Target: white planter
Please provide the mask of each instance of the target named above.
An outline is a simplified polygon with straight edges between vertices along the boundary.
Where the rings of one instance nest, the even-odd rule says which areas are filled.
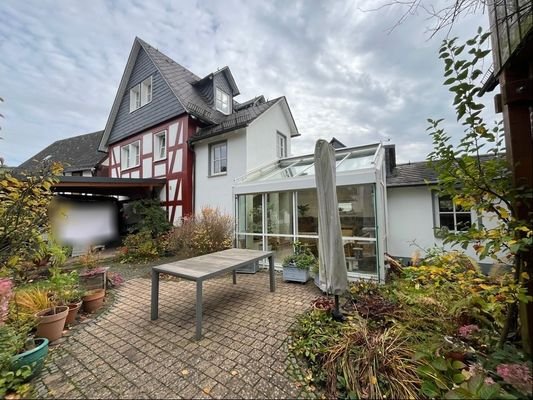
[[[283,266],[283,280],[286,281],[305,283],[310,279],[309,269],[302,269],[295,267],[289,267],[285,266],[284,268]]]
[[[237,273],[254,274],[259,271],[259,262],[257,261],[247,265],[236,270]]]

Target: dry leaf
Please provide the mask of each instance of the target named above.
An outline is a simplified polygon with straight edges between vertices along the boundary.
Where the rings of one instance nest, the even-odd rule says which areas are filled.
[[[210,394],[210,388],[206,387],[207,388],[203,388],[203,392],[208,395]]]
[[[189,373],[190,372],[186,369],[185,369],[181,371],[181,374],[184,375],[188,375]]]
[[[231,375],[235,376],[236,375],[239,373],[235,370],[232,370],[231,373]]]

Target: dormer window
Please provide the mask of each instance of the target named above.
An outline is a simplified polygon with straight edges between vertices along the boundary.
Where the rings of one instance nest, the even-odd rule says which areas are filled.
[[[226,93],[217,87],[216,90],[216,109],[221,112],[225,114],[231,114],[230,96]]]
[[[130,113],[145,105],[152,101],[152,75],[139,84],[134,86],[130,90]]]

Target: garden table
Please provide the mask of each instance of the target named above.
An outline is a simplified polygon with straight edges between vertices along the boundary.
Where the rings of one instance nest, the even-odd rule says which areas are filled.
[[[229,272],[233,272],[233,284],[237,284],[236,275],[236,270],[241,267],[268,257],[269,263],[270,287],[271,292],[275,292],[275,285],[273,252],[242,249],[229,249],[226,250],[188,259],[152,267],[151,276],[152,276],[151,299],[151,320],[156,320],[158,316],[159,290],[159,279],[161,273],[167,274],[196,282],[196,340],[200,340],[202,333],[202,286],[204,281],[219,275]]]

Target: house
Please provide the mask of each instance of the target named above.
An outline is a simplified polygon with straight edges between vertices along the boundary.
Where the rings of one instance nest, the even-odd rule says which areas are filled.
[[[159,178],[165,180],[165,186],[160,194],[161,204],[166,208],[170,222],[178,223],[181,217],[195,212],[205,206],[217,206],[224,212],[233,214],[232,185],[234,179],[276,158],[285,157],[291,154],[291,139],[299,134],[286,99],[281,97],[267,101],[262,95],[241,103],[234,99],[240,92],[230,69],[224,67],[201,78],[139,38],[135,38],[113,105],[100,142],[99,150],[109,154],[109,177],[114,178]]]
[[[60,162],[63,166],[65,176],[82,176],[86,177],[97,176],[107,176],[108,158],[106,153],[97,150],[103,135],[103,130],[91,133],[85,134],[56,141],[18,166],[14,172],[23,172],[30,173],[39,170],[42,166],[42,162]]]
[[[438,176],[428,161],[417,162],[394,165],[387,176],[388,240],[388,253],[407,262],[417,250],[423,256],[425,250],[435,246],[442,247],[450,249],[451,245],[444,245],[443,240],[446,233],[459,231],[468,228],[472,222],[482,223],[487,228],[495,227],[497,223],[495,217],[488,214],[480,215],[471,210],[461,208],[455,205],[451,198],[438,195],[436,188],[438,181]],[[472,246],[468,246],[464,251],[469,256],[478,262],[487,272],[493,264],[488,259],[480,260]],[[492,155],[481,155],[481,161],[492,158]]]

